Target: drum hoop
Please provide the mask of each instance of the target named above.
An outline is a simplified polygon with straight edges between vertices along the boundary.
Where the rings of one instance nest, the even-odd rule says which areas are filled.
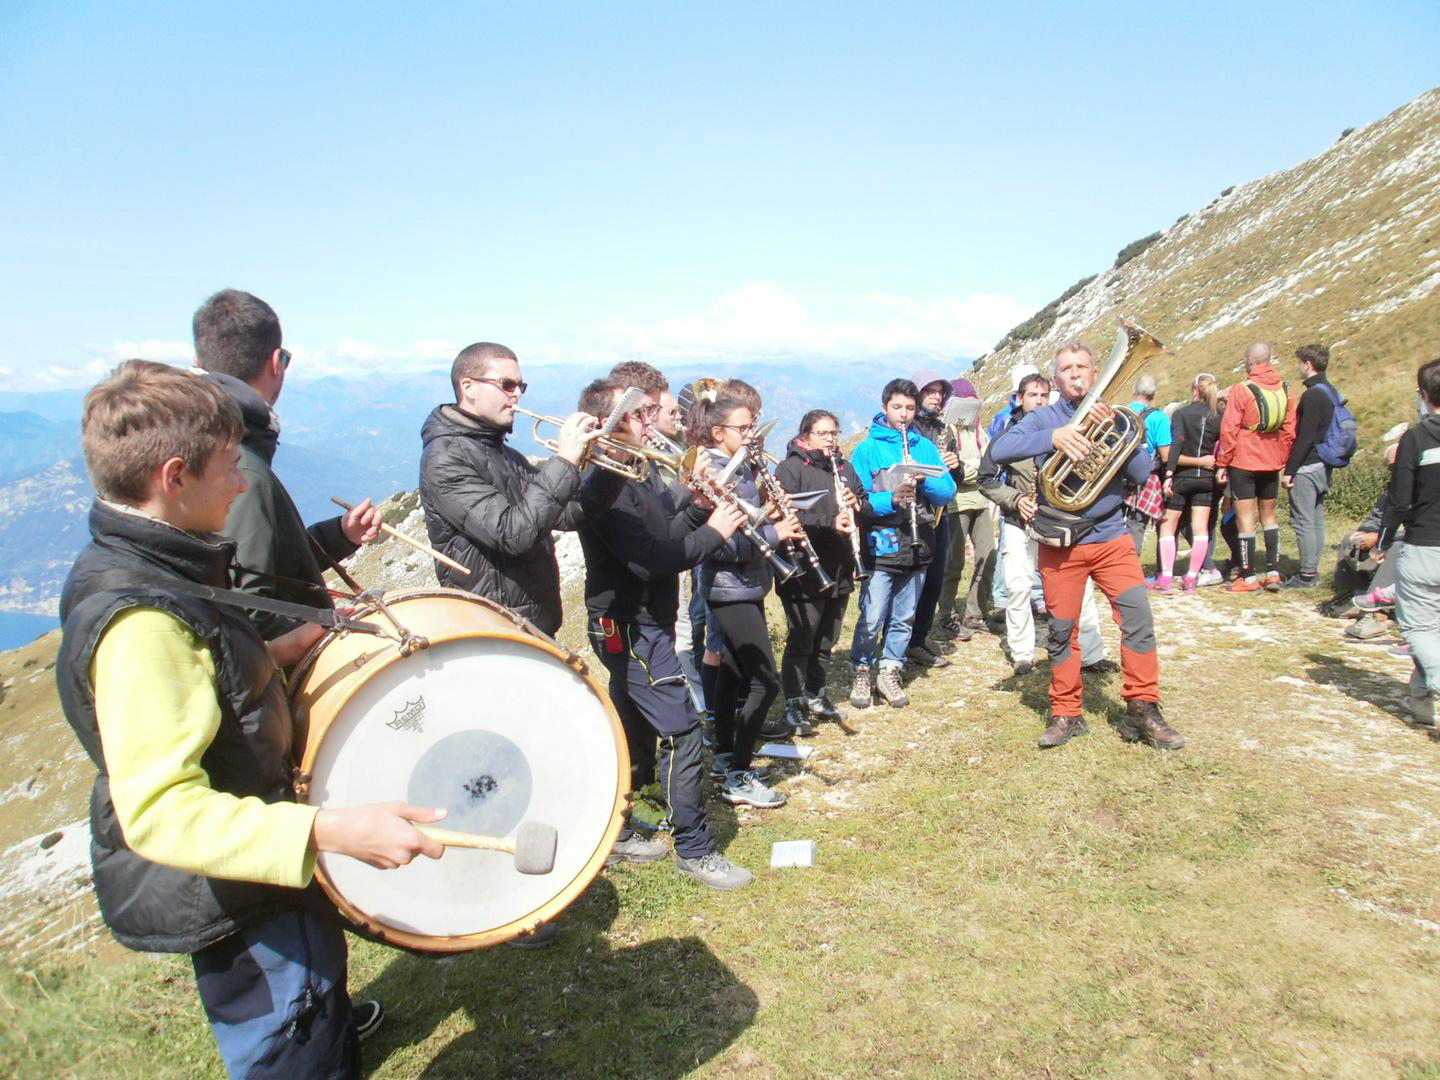
[[[583,892],[598,874],[617,840],[633,798],[628,786],[630,767],[626,738],[617,713],[607,691],[594,679],[585,661],[502,605],[459,589],[439,588],[408,590],[393,595],[395,601],[432,597],[453,598],[480,604],[516,623],[516,631],[483,635],[489,640],[514,642],[538,647],[556,658],[588,684],[602,705],[612,727],[617,753],[616,793],[610,822],[595,853],[558,894],[530,914],[496,928],[465,935],[427,936],[386,925],[360,911],[333,886],[318,859],[314,874],[326,894],[345,917],[377,939],[393,945],[425,952],[459,952],[500,944],[555,918]],[[308,777],[320,746],[334,721],[368,678],[348,687],[336,700],[329,719],[320,729],[309,728],[300,769]],[[295,668],[290,703],[293,707],[305,681],[324,647],[347,631],[331,630],[318,641]],[[376,654],[371,677],[404,658],[391,641],[388,653]],[[431,646],[475,636],[458,632],[430,638]],[[353,617],[364,618],[364,610]]]

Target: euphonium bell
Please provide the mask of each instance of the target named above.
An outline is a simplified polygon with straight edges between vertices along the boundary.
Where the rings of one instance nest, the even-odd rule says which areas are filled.
[[[1058,450],[1048,458],[1037,474],[1037,485],[1048,504],[1060,510],[1077,513],[1094,503],[1145,438],[1145,430],[1138,417],[1122,406],[1115,406],[1111,418],[1103,420],[1091,416],[1091,407],[1115,386],[1122,386],[1134,379],[1149,360],[1165,351],[1165,346],[1141,326],[1119,315],[1120,326],[1105,367],[1078,406],[1070,422],[1093,446],[1083,460],[1076,462]]]

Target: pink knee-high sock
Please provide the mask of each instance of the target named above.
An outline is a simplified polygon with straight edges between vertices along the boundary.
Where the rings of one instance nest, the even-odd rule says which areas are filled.
[[[1160,573],[1162,577],[1171,577],[1173,573],[1177,547],[1175,535],[1164,535],[1159,538],[1158,546],[1160,565]]]
[[[1187,577],[1197,578],[1202,569],[1208,552],[1209,542],[1209,536],[1203,534],[1195,537],[1192,543],[1188,566]]]

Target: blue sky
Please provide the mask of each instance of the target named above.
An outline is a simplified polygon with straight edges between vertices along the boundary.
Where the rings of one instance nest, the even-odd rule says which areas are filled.
[[[123,354],[182,359],[194,306],[223,285],[250,289],[275,304],[302,373],[443,366],[469,340],[500,339],[527,361],[752,357],[788,353],[833,357],[973,355],[1076,279],[1107,267],[1119,247],[1205,204],[1223,188],[1299,162],[1431,87],[1440,71],[1440,3],[1112,4],[339,5],[10,3],[0,6],[0,251],[0,389],[88,383]]]

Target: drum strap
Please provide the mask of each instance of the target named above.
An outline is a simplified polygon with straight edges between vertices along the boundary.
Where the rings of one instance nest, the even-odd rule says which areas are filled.
[[[392,636],[381,627],[344,616],[332,608],[321,608],[297,604],[240,591],[209,586],[190,581],[166,581],[166,588],[174,592],[249,610],[262,611],[320,625],[332,629],[344,629],[360,633],[386,637]]]

